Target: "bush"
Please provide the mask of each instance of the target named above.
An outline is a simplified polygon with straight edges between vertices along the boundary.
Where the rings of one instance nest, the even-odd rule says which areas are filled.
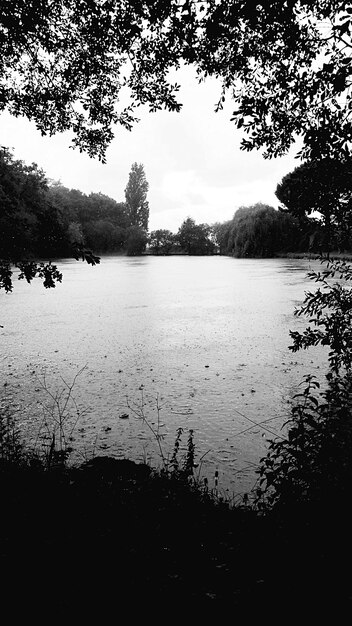
[[[325,378],[324,389],[320,392],[320,385],[311,374],[304,379],[304,391],[296,395],[290,419],[285,425],[289,429],[284,437],[270,442],[268,453],[261,461],[258,472],[260,477],[256,497],[257,507],[263,508],[301,504],[320,504],[340,500],[348,495],[352,480],[352,378],[351,357],[352,335],[352,293],[351,289],[352,267],[342,260],[321,260],[327,267],[323,272],[310,272],[308,277],[321,285],[316,291],[306,293],[304,303],[295,313],[307,316],[311,325],[302,332],[290,332],[294,344],[289,349],[296,351],[320,344],[328,347],[329,368]],[[337,276],[338,282],[330,282]]]

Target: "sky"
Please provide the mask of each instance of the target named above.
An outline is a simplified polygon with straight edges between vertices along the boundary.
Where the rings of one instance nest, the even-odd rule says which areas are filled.
[[[119,126],[115,127],[115,137],[107,151],[107,163],[103,164],[70,147],[72,137],[71,133],[58,134],[52,137],[42,137],[35,124],[23,118],[15,118],[6,113],[0,114],[0,144],[13,149],[14,156],[28,164],[35,162],[44,170],[48,178],[61,182],[65,187],[78,189],[87,194],[91,192],[101,192],[121,203],[126,198],[124,193],[132,163],[142,163],[149,185],[148,198],[150,211],[149,230],[166,229],[176,232],[187,217],[193,217],[197,223],[223,222],[232,218],[237,208],[262,202],[277,208],[276,187],[283,177],[300,163],[294,156],[296,150],[285,156],[277,159],[265,160],[259,151],[245,152],[240,150],[241,131],[236,130],[230,119],[235,106],[229,99],[223,110],[215,114],[214,109],[220,94],[220,85],[214,78],[198,85],[192,68],[182,68],[176,75],[181,88],[179,94],[183,107],[180,113],[160,112],[150,113],[146,110],[138,113],[141,119],[130,132]]]

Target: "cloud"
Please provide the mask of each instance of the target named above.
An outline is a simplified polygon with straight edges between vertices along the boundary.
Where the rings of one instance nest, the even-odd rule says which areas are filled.
[[[160,186],[152,189],[149,195],[151,229],[166,228],[176,232],[184,219],[191,215],[197,223],[213,223],[217,221],[226,221],[232,218],[235,211],[241,206],[248,206],[260,202],[268,204],[277,208],[278,202],[274,192],[276,187],[270,179],[260,177],[245,181],[240,184],[236,183],[228,185],[220,184],[218,180],[213,183],[202,176],[200,172],[193,170],[168,172],[164,175]]]

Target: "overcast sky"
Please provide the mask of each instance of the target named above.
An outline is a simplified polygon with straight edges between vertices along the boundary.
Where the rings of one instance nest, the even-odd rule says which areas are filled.
[[[180,98],[184,109],[179,113],[159,112],[155,113],[141,112],[141,121],[129,132],[120,127],[116,127],[115,137],[107,152],[107,163],[103,164],[69,147],[71,142],[71,133],[66,133],[49,138],[41,136],[33,124],[22,118],[13,118],[6,113],[0,115],[0,144],[14,149],[15,158],[21,159],[27,163],[35,162],[45,171],[48,178],[61,181],[66,187],[78,189],[86,193],[101,192],[119,201],[124,201],[124,192],[132,162],[143,163],[149,186],[148,198],[150,209],[149,230],[164,228],[176,232],[184,219],[191,215],[197,223],[203,222],[210,223],[231,219],[237,207],[262,202],[278,207],[274,191],[281,178],[300,163],[292,154],[273,160],[266,160],[257,152],[244,152],[239,149],[241,135],[230,121],[231,114],[235,106],[230,101],[222,112],[215,113],[214,108],[220,93],[219,85],[214,79],[199,85],[191,68],[179,72],[178,81],[181,85]]]

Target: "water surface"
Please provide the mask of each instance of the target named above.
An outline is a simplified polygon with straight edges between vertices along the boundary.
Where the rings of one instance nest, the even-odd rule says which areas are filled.
[[[310,372],[322,376],[323,363],[321,350],[291,353],[289,331],[304,327],[306,321],[293,316],[294,309],[303,299],[304,291],[313,286],[306,276],[307,271],[319,262],[303,259],[234,259],[226,257],[145,257],[103,257],[100,265],[93,268],[81,262],[66,260],[57,262],[64,275],[62,285],[46,291],[38,280],[31,285],[16,280],[13,294],[0,294],[1,351],[2,401],[18,408],[20,423],[26,438],[36,441],[41,421],[48,415],[43,407],[50,399],[43,385],[58,399],[58,393],[85,367],[75,381],[73,396],[78,405],[79,417],[73,433],[73,445],[83,454],[110,454],[158,463],[158,448],[149,428],[139,419],[142,413],[155,430],[159,418],[164,455],[171,452],[177,428],[184,428],[183,441],[185,445],[189,429],[194,429],[197,459],[204,456],[197,470],[213,487],[215,470],[219,471],[219,488],[237,492],[251,488],[255,479],[254,472],[270,438],[277,433],[288,416],[289,404],[304,374]]]

